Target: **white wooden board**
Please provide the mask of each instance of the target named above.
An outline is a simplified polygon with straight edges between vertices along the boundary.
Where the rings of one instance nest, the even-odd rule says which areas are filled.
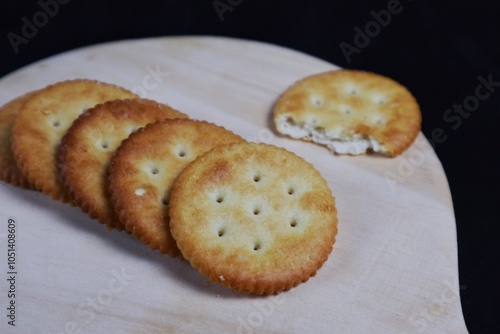
[[[40,61],[0,79],[0,104],[28,91],[62,80],[77,78],[97,79],[129,88],[145,97],[169,104],[195,118],[214,122],[228,128],[249,140],[269,143],[289,149],[313,164],[327,180],[336,198],[339,218],[339,234],[332,254],[318,274],[306,283],[278,296],[258,297],[239,294],[210,283],[184,261],[160,255],[123,232],[109,231],[76,208],[55,201],[39,193],[0,183],[0,252],[2,311],[0,333],[328,333],[466,333],[459,297],[455,219],[448,184],[440,162],[422,133],[408,151],[394,159],[375,156],[348,157],[331,155],[325,148],[277,136],[271,131],[270,120],[271,110],[279,94],[296,80],[310,74],[338,68],[332,64],[292,50],[256,42],[214,37],[170,37],[116,42],[83,48]],[[16,229],[15,298],[16,312],[15,327],[8,324],[9,291],[7,248],[9,219],[15,220]]]

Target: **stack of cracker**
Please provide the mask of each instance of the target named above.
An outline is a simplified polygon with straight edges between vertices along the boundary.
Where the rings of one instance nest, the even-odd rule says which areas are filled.
[[[191,119],[183,113],[159,102],[142,99],[122,87],[91,80],[72,80],[57,83],[22,96],[4,105],[0,110],[0,178],[15,185],[38,190],[53,198],[79,207],[90,216],[111,229],[125,230],[151,248],[174,257],[180,256],[212,281],[238,291],[257,294],[272,294],[290,289],[313,276],[329,256],[337,233],[337,222],[335,201],[326,181],[313,166],[293,153],[271,145],[250,143],[227,129],[209,122]]]

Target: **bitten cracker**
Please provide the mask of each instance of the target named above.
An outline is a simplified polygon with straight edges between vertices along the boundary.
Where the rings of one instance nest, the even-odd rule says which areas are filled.
[[[291,137],[314,142],[326,146],[335,153],[356,155],[368,152],[376,152],[392,157],[404,152],[413,142],[421,129],[421,113],[415,98],[405,87],[393,80],[375,73],[351,70],[337,70],[309,76],[295,83],[281,95],[274,108],[274,120],[277,131]]]
[[[140,99],[126,99],[109,101],[98,105],[81,114],[73,123],[61,141],[58,151],[58,166],[61,178],[67,193],[74,204],[78,205],[81,209],[95,219],[111,228],[122,230],[123,228],[115,214],[107,193],[107,168],[117,147],[133,132],[149,123],[168,118],[186,118],[186,115],[167,106],[150,100]]]
[[[109,168],[108,187],[112,202],[121,222],[129,232],[151,248],[170,255],[174,257],[179,255],[179,251],[170,233],[168,211],[170,191],[174,181],[182,169],[199,155],[219,145],[244,141],[242,138],[223,128],[207,122],[187,119],[178,119],[174,120],[166,120],[150,124],[134,133],[120,145],[113,158]],[[190,202],[190,205],[196,206],[196,202]]]
[[[16,162],[23,174],[34,187],[55,199],[65,202],[69,202],[69,198],[59,180],[56,162],[56,153],[59,142],[73,122],[81,113],[97,104],[110,100],[138,97],[129,91],[114,85],[90,80],[72,80],[57,83],[40,90],[31,96],[20,109],[12,128],[11,139],[11,146]]]
[[[332,249],[337,231],[337,222],[335,200],[325,180],[313,166],[287,150],[266,144],[244,143],[217,147],[199,157],[182,171],[172,188],[169,211],[171,232],[184,258],[212,281],[241,292],[260,294],[273,294],[289,289],[312,277],[327,259]]]
[[[12,151],[10,142],[12,126],[19,110],[34,92],[30,92],[23,95],[12,100],[1,107],[0,108],[0,179],[13,185],[25,188],[33,188],[18,167]]]

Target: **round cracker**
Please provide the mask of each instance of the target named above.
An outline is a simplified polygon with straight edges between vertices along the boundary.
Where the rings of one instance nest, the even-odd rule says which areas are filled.
[[[352,70],[337,70],[317,74],[304,78],[293,85],[280,96],[274,108],[274,120],[278,132],[297,138],[326,145],[336,153],[361,154],[369,150],[374,150],[388,156],[396,156],[408,148],[416,138],[421,128],[421,113],[415,98],[404,86],[389,78],[375,73]]]
[[[81,114],[73,123],[61,141],[58,151],[58,167],[63,184],[70,199],[92,218],[96,219],[110,228],[123,229],[113,209],[107,193],[107,169],[113,154],[122,141],[128,137],[131,133],[149,123],[168,118],[186,118],[186,115],[166,105],[149,100],[141,99],[126,99],[109,101],[94,107]]]
[[[337,231],[337,221],[335,200],[325,180],[313,166],[298,156],[282,148],[265,144],[245,143],[217,147],[199,157],[184,169],[173,186],[169,209],[171,231],[184,258],[212,281],[241,292],[260,294],[277,293],[291,288],[312,277],[327,259],[332,249]]]
[[[179,255],[179,251],[170,233],[168,211],[170,191],[174,181],[183,168],[199,155],[219,145],[244,141],[242,138],[222,127],[203,121],[198,121],[187,119],[178,119],[174,120],[166,120],[150,124],[131,135],[117,150],[109,168],[108,187],[112,202],[121,222],[129,232],[151,248],[160,252],[174,257]]]
[[[8,102],[0,108],[0,179],[13,185],[25,188],[33,188],[23,174],[17,165],[11,147],[11,133],[12,127],[18,112],[24,104],[31,96],[35,92],[29,92]]]
[[[23,174],[35,188],[57,200],[69,203],[69,197],[65,192],[62,184],[59,180],[56,161],[56,152],[60,141],[74,120],[84,111],[106,101],[118,99],[133,98],[138,97],[126,89],[113,85],[96,81],[80,79],[60,82],[40,90],[31,96],[24,104],[20,110],[12,127],[11,140],[12,149],[16,162]]]

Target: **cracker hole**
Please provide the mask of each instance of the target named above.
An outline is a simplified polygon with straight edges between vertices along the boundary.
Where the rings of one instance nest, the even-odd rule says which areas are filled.
[[[295,189],[293,187],[289,187],[287,191],[288,195],[293,195],[295,193]]]
[[[261,249],[261,243],[259,242],[255,242],[253,248],[254,251],[257,251]]]
[[[182,158],[186,156],[186,152],[184,150],[180,150],[177,154],[178,154],[178,156]]]
[[[313,96],[310,101],[312,105],[316,106],[320,106],[323,105],[324,102],[322,98],[317,96]]]
[[[290,226],[293,228],[297,227],[298,223],[296,219],[294,219],[290,222]]]
[[[259,182],[261,179],[260,175],[254,175],[253,180],[255,182]]]
[[[224,236],[226,232],[224,228],[220,228],[218,231],[218,235],[219,237],[223,237]]]
[[[222,203],[224,200],[225,199],[221,196],[219,196],[216,198],[216,202],[218,203]]]
[[[159,169],[157,167],[153,167],[150,172],[151,172],[152,175],[157,175],[159,173]]]
[[[261,212],[262,211],[258,208],[256,208],[253,210],[253,214],[255,215],[259,215]]]
[[[104,149],[108,149],[109,148],[109,144],[106,142],[102,142],[101,144],[101,148]]]
[[[385,121],[383,117],[379,116],[377,118],[376,116],[373,120],[373,122],[377,125],[384,125],[385,123]]]
[[[135,193],[135,195],[139,196],[143,196],[146,192],[147,191],[143,188],[140,188],[136,189],[134,193]]]
[[[358,89],[353,87],[354,88],[350,88],[349,90],[349,94],[353,95],[357,95],[359,92],[359,90]]]
[[[52,122],[52,126],[54,127],[58,127],[61,126],[61,122],[59,120],[55,120]]]
[[[169,202],[168,198],[163,198],[162,200],[162,204],[165,206],[169,206]]]

